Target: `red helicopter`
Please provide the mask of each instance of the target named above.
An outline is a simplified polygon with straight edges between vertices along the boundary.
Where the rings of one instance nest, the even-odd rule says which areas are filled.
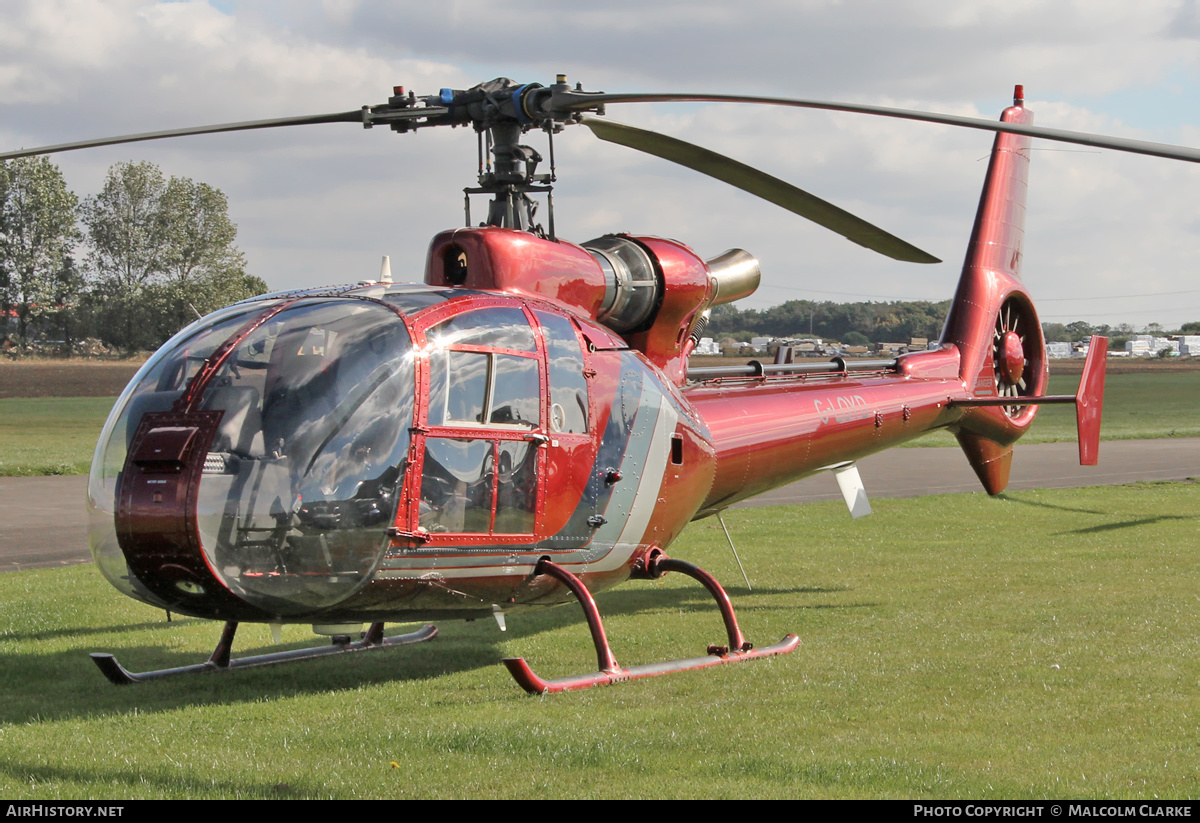
[[[1020,87],[998,122],[876,107],[761,97],[587,93],[560,78],[551,87],[501,80],[421,98],[398,87],[386,104],[347,112],[125,136],[2,154],[0,159],[180,135],[332,122],[384,125],[401,132],[442,125],[473,127],[479,136],[480,185],[466,189],[467,227],[439,233],[430,245],[423,284],[370,283],[263,295],[217,311],[181,331],[147,361],[117,402],[102,432],[88,483],[92,554],[103,574],[124,594],[170,611],[226,622],[212,659],[194,666],[129,673],[110,655],[92,655],[107,678],[118,684],[421,642],[437,635],[434,626],[386,638],[383,623],[506,615],[578,600],[597,646],[597,672],[547,682],[518,657],[503,662],[530,693],[561,691],[792,652],[797,636],[758,648],[744,638],[724,589],[705,571],[665,552],[686,525],[754,495],[826,469],[834,472],[854,516],[870,511],[854,460],[941,428],[952,431],[989,494],[1005,489],[1015,441],[1030,427],[1040,403],[1076,404],[1081,463],[1096,463],[1107,341],[1093,338],[1077,395],[1044,396],[1048,374],[1044,335],[1020,275],[1028,150],[1033,136],[1195,161],[1195,150],[1034,127]],[[837,109],[997,131],[964,270],[938,347],[889,359],[691,368],[689,361],[711,308],[752,294],[760,278],[757,260],[737,249],[705,262],[679,241],[618,233],[575,246],[555,236],[549,174],[537,174],[540,153],[518,141],[533,128],[553,137],[567,125],[583,124],[598,137],[676,162],[751,192],[899,261],[938,262],[934,257],[825,201],[737,161],[670,137],[601,119],[609,103],[715,101]],[[590,592],[670,572],[692,576],[714,596],[728,637],[699,658],[624,668],[614,658]],[[245,622],[308,623],[335,640],[324,648],[231,659],[236,626]],[[471,194],[492,195],[485,224],[471,228]],[[547,193],[549,224],[536,224],[536,193]]]

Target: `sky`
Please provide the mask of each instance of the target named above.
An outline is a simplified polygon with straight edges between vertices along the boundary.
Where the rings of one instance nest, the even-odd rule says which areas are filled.
[[[998,2],[769,0],[762,2],[590,2],[586,6],[530,0],[449,0],[439,3],[312,0],[177,2],[142,0],[8,0],[0,5],[0,147],[12,149],[108,135],[235,121],[348,110],[385,101],[396,84],[426,95],[503,76],[550,85],[559,72],[588,90],[733,93],[849,101],[996,118],[1020,83],[1038,125],[1200,146],[1200,11],[1195,0],[1128,2],[1036,0]],[[579,242],[616,231],[672,237],[707,259],[736,246],[761,259],[764,285],[740,306],[766,307],[791,299],[842,300],[949,299],[959,275],[992,138],[983,132],[853,115],[750,106],[638,104],[608,107],[612,119],[662,131],[747,162],[841,206],[945,260],[937,265],[895,263],[764,202],[666,162],[597,141],[585,128],[570,128],[556,139],[555,219],[559,237]],[[438,231],[463,225],[463,187],[475,185],[475,136],[465,129],[430,129],[403,135],[344,123],[159,141],[55,155],[70,188],[82,197],[98,192],[111,163],[140,159],[224,190],[251,271],[277,290],[377,278],[382,255],[389,255],[395,280],[421,280],[427,243]],[[1043,321],[1176,326],[1200,318],[1199,169],[1193,164],[1035,141],[1031,167],[1023,276]],[[544,137],[534,132],[527,142],[547,156]]]

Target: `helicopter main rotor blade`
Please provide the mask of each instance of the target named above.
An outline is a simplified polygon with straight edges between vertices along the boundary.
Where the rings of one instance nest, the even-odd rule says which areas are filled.
[[[185,136],[328,123],[356,123],[368,127],[400,121],[409,121],[447,114],[448,108],[428,107],[381,111],[382,107],[366,107],[350,111],[326,114],[308,115],[221,124],[101,138],[0,153],[0,160],[4,160],[88,148]]]
[[[4,160],[88,148],[184,136],[270,128],[286,126],[347,122],[363,123],[362,109],[339,113],[299,116],[213,125],[108,137],[0,153],[0,160]]]
[[[708,149],[663,134],[585,115],[581,121],[599,139],[638,150],[678,164],[714,178],[775,204],[837,233],[857,244],[900,261],[923,263],[939,263],[939,259],[868,222],[826,201],[766,173]]]
[[[742,103],[783,106],[875,115],[998,132],[1013,133],[1054,141],[1200,163],[1200,149],[1131,139],[1105,136],[1067,130],[1000,122],[986,119],[879,106],[800,99],[713,94],[671,94],[599,93],[566,91],[556,93],[553,102],[554,108],[569,111],[586,111],[607,103],[672,102],[697,102]]]

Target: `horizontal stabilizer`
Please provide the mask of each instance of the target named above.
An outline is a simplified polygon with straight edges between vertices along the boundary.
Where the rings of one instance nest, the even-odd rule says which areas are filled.
[[[976,397],[950,400],[950,405],[962,407],[997,406],[1009,407],[1060,404],[1072,404],[1076,405],[1077,432],[1081,465],[1097,465],[1099,439],[1107,354],[1107,337],[1092,336],[1077,395]]]

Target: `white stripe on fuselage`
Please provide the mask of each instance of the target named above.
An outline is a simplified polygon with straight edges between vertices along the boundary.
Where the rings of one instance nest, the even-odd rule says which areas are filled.
[[[602,561],[589,566],[588,571],[606,571],[614,569],[626,562],[631,554],[640,546],[658,502],[671,445],[671,437],[674,433],[678,420],[678,414],[668,399],[660,394],[658,411],[650,441],[649,448],[638,482],[631,509],[613,549]]]

